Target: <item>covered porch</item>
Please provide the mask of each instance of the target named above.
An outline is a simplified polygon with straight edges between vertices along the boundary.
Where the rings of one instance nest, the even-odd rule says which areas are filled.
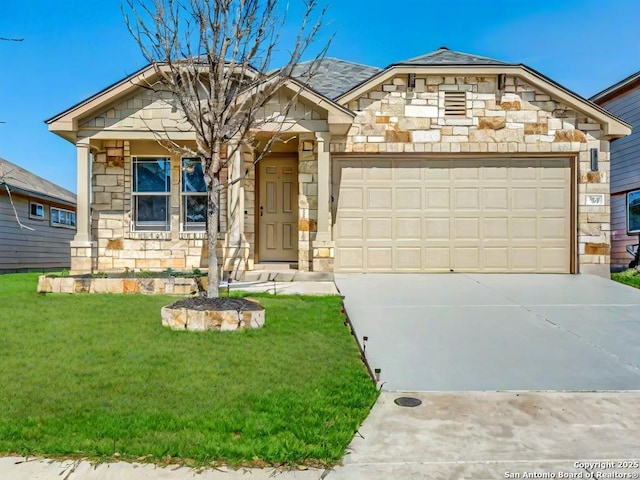
[[[331,224],[331,165],[330,142],[338,137],[345,138],[354,115],[313,92],[292,85],[275,96],[264,108],[265,118],[275,120],[263,122],[251,145],[244,145],[229,157],[221,174],[220,209],[220,232],[218,238],[218,260],[222,277],[242,277],[243,272],[270,267],[329,272],[333,271],[333,247]],[[78,121],[76,136],[78,209],[77,233],[71,244],[72,274],[132,271],[189,271],[207,268],[207,239],[204,225],[192,230],[186,221],[183,155],[165,149],[158,141],[158,133],[151,129],[153,119],[131,124],[136,131],[117,128],[118,122],[107,128],[98,127],[98,117]],[[159,229],[140,228],[136,204],[139,169],[135,167],[143,160],[152,163],[156,171],[160,161],[166,171],[166,186],[160,193],[166,196],[166,220]],[[193,132],[170,131],[162,133],[177,143],[187,145],[194,143]],[[280,108],[292,94],[297,96],[297,102],[282,119],[278,119]],[[115,118],[124,117],[116,109]],[[144,105],[139,115],[145,115]]]

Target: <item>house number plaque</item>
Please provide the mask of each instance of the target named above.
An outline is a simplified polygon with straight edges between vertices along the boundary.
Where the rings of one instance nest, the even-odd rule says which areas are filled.
[[[586,205],[589,206],[604,206],[604,194],[587,194],[586,197]]]

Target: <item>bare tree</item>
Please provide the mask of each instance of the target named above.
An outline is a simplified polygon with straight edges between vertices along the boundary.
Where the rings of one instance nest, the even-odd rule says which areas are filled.
[[[201,159],[207,190],[207,225],[209,260],[207,296],[218,297],[219,276],[216,249],[219,226],[219,190],[225,186],[221,183],[220,172],[237,150],[254,144],[257,129],[267,123],[274,134],[284,126],[283,115],[292,105],[296,98],[291,98],[278,115],[267,118],[262,115],[263,107],[279,89],[289,82],[288,78],[317,38],[327,9],[318,6],[317,0],[301,0],[303,10],[293,34],[288,34],[287,50],[281,49],[280,40],[289,25],[286,21],[287,4],[279,0],[123,0],[123,12],[127,26],[146,59],[153,65],[162,89],[169,91],[184,114],[187,123],[195,133],[196,149],[189,149],[170,140],[170,135],[160,133],[162,144],[173,151],[196,156]],[[328,48],[328,43],[319,48],[312,62],[305,62],[309,71],[302,72],[301,77],[309,78]],[[254,165],[267,153],[275,137],[273,134],[260,151],[255,152]],[[281,66],[266,74],[278,59]],[[228,183],[242,180],[238,178]]]
[[[14,169],[8,169],[1,158],[0,161],[0,187],[4,187],[7,193],[9,201],[13,210],[16,221],[21,230],[25,230],[23,229],[34,231],[35,229],[31,227],[25,225],[21,223],[20,219],[13,200],[9,183],[11,178],[11,174]],[[25,239],[29,239],[25,235]]]

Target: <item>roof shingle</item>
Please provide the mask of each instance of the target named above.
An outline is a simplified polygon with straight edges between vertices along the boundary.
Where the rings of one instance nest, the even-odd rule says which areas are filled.
[[[38,197],[42,197],[57,200],[70,205],[76,205],[76,195],[69,191],[51,182],[40,177],[9,161],[0,158],[0,187],[4,184],[27,193],[31,193]]]
[[[328,98],[334,99],[382,70],[380,68],[368,66],[335,58],[326,57],[321,60],[317,70],[310,79],[305,74],[311,66],[311,61],[299,63],[292,72],[292,76],[312,89]]]
[[[511,65],[502,61],[486,57],[450,50],[446,47],[440,47],[438,50],[419,56],[392,64],[395,65],[414,65],[418,66],[439,65]]]

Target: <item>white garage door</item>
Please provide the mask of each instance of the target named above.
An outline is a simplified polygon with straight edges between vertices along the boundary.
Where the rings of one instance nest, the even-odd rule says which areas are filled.
[[[571,175],[570,160],[562,158],[516,158],[510,159],[411,160],[399,159],[334,159],[333,190],[336,247],[335,268],[336,272],[535,272],[566,273],[570,271],[571,245]]]

